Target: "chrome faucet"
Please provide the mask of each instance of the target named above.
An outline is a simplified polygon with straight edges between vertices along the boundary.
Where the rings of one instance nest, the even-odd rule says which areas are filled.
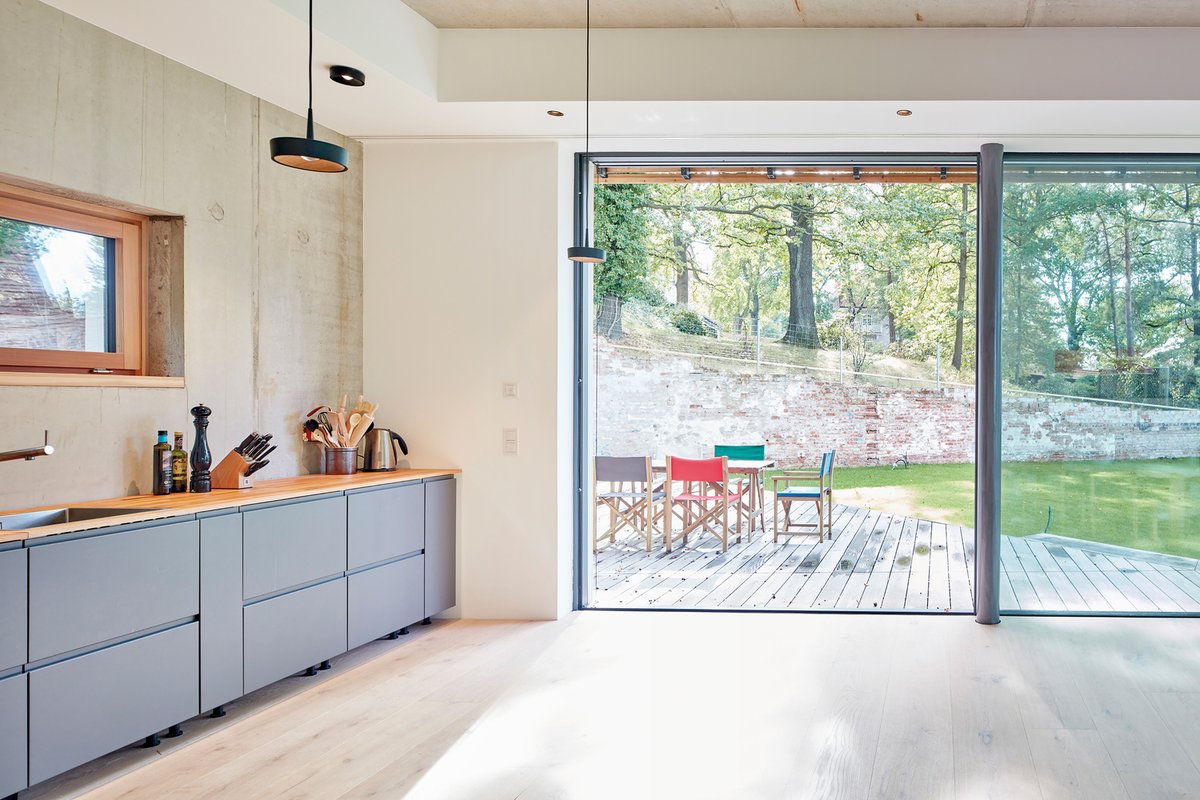
[[[0,462],[7,461],[22,460],[30,461],[38,457],[52,455],[54,452],[54,447],[49,445],[48,440],[48,430],[44,432],[44,444],[41,446],[4,452],[0,452]]]

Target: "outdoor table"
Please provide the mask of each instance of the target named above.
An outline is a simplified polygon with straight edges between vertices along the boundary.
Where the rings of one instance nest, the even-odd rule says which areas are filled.
[[[732,474],[750,476],[750,488],[738,501],[746,512],[749,520],[750,531],[754,530],[753,518],[758,517],[761,529],[765,530],[765,511],[760,493],[761,487],[761,475],[764,470],[775,468],[776,460],[736,460],[730,459],[728,463],[728,471]],[[655,473],[665,474],[666,470],[665,459],[657,459],[652,462],[652,468]]]

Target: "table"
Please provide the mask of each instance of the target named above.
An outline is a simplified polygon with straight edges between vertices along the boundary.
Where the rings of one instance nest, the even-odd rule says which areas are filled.
[[[754,531],[754,518],[758,517],[761,529],[765,530],[765,505],[763,491],[762,471],[776,467],[776,461],[771,459],[763,460],[728,460],[728,471],[732,474],[749,476],[751,484],[750,489],[738,501],[749,518],[750,531]],[[665,474],[666,470],[665,459],[657,459],[652,462],[652,468],[655,473]]]

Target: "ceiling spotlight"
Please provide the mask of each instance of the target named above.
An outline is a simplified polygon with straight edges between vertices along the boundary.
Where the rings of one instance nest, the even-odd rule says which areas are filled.
[[[557,110],[550,109],[546,112],[549,116],[554,117],[564,117],[564,112]]]
[[[911,116],[913,112],[909,109],[905,108],[901,108],[895,112],[898,116],[905,117]]]
[[[342,65],[334,65],[329,68],[330,79],[337,83],[350,86],[363,86],[365,83],[365,73],[355,68]]]

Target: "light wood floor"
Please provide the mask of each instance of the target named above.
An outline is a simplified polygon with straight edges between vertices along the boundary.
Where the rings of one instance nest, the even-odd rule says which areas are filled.
[[[130,750],[28,794],[32,798],[82,796],[88,798],[384,798],[566,800],[665,798],[849,798],[1056,798],[1197,798],[1200,788],[1200,621],[1187,619],[1013,618],[991,628],[959,616],[582,613],[558,623],[440,623],[398,643],[371,644],[374,661],[357,652],[340,660],[327,678],[286,680],[280,695],[235,703],[228,719],[190,730],[163,755]],[[141,769],[118,775],[141,759]]]
[[[658,546],[647,554],[643,540],[627,530],[615,543],[603,543],[595,559],[594,608],[707,608],[886,610],[973,612],[974,532],[971,528],[839,504],[834,509],[831,538],[819,543],[815,534],[787,537],[773,543],[768,513],[767,532],[759,531],[721,554],[717,538],[706,534],[667,554]],[[1026,611],[1145,612],[1200,613],[1200,562],[1053,536],[1006,537],[1002,537],[1001,608]],[[811,520],[815,514],[807,510],[795,519]]]

